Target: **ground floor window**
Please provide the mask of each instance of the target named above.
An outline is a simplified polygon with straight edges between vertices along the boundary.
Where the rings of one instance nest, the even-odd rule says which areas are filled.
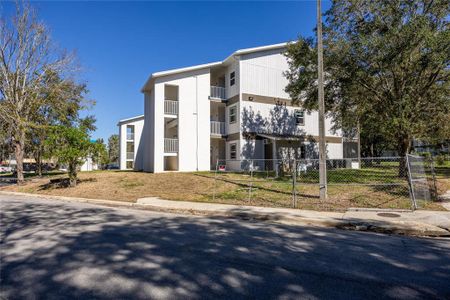
[[[237,157],[237,145],[236,143],[232,143],[231,145],[230,143],[230,159],[236,159]]]
[[[129,169],[133,169],[134,167],[134,161],[127,161],[126,164],[126,168]]]

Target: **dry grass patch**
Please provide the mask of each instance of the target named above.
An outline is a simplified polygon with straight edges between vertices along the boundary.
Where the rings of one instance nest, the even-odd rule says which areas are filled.
[[[180,172],[154,174],[150,173],[119,171],[96,171],[94,172],[81,172],[79,176],[80,182],[74,189],[58,184],[58,179],[67,177],[63,174],[45,178],[36,178],[22,186],[11,186],[0,188],[2,190],[65,196],[115,200],[135,202],[138,198],[147,197],[159,197],[163,199],[204,202],[213,202],[231,204],[276,207],[292,207],[292,184],[290,180],[275,180],[271,178],[257,178],[253,180],[249,189],[249,176],[244,174],[223,174],[215,181],[213,173],[206,172],[196,173],[178,173]],[[319,201],[318,185],[304,184],[297,187],[297,206],[301,209],[343,211],[350,207],[391,208],[409,209],[411,204],[408,194],[407,185],[381,189],[373,186],[355,186],[341,185],[329,186],[329,199],[325,201]],[[425,203],[425,209],[443,209],[440,205],[434,202]],[[444,190],[450,182],[450,180],[439,181],[440,190]]]

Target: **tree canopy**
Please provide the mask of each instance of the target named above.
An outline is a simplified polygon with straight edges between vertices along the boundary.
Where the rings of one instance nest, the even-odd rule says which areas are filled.
[[[450,34],[448,18],[450,10],[450,2],[441,0],[433,1],[358,1],[344,0],[333,2],[330,10],[325,13],[326,19],[324,31],[325,100],[328,113],[335,118],[335,126],[351,134],[360,122],[362,142],[371,143],[375,141],[386,146],[393,145],[401,156],[409,152],[413,138],[430,139],[450,139],[449,127],[440,125],[450,122],[449,76],[450,50]],[[314,38],[300,37],[298,42],[290,44],[286,53],[290,67],[286,73],[289,83],[286,90],[294,100],[301,102],[306,109],[317,109],[317,87],[316,44]]]

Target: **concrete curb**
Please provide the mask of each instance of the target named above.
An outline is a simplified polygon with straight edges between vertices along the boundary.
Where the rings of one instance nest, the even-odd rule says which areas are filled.
[[[0,191],[0,195],[10,195],[51,199],[68,202],[86,203],[111,207],[117,207],[171,213],[195,215],[213,217],[263,221],[279,223],[289,225],[304,225],[326,227],[333,227],[343,229],[361,231],[368,231],[381,233],[417,236],[426,236],[445,237],[450,236],[450,232],[447,228],[443,228],[423,222],[419,222],[411,220],[381,220],[377,219],[354,217],[358,210],[352,209],[345,213],[327,212],[306,211],[284,208],[269,208],[245,206],[177,201],[162,200],[158,198],[142,198],[134,202],[118,201],[98,199],[82,198],[25,193],[16,192]],[[411,210],[403,212],[412,214]],[[363,217],[365,212],[361,211]]]

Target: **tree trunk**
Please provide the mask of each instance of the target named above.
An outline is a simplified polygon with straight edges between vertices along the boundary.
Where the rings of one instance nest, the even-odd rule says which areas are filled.
[[[36,169],[36,174],[40,177],[42,177],[42,159],[41,152],[39,149],[36,154],[35,152]]]
[[[74,163],[69,163],[68,172],[69,170],[69,177],[70,187],[75,187],[77,183],[77,173],[76,164]]]
[[[401,177],[405,177],[407,176],[406,155],[409,153],[410,149],[411,142],[409,138],[405,136],[402,136],[398,138],[398,145],[397,143],[398,150],[398,154],[400,157],[399,167],[398,172],[398,176]]]
[[[24,153],[25,135],[25,131],[24,133],[23,131],[18,134],[16,139],[14,141],[14,145],[16,162],[17,182],[19,184],[24,184],[24,174],[23,165]]]

